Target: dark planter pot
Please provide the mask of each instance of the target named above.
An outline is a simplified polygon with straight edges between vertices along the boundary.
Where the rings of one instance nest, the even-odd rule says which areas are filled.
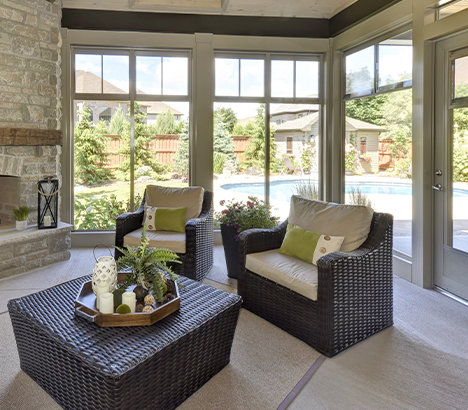
[[[232,278],[237,279],[239,275],[241,267],[240,263],[239,248],[239,242],[235,238],[238,233],[237,233],[236,229],[229,225],[221,224],[221,232],[228,274],[228,277]]]

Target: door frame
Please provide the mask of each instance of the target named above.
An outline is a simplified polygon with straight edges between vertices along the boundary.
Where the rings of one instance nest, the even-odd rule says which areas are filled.
[[[452,85],[453,78],[452,61],[462,56],[468,56],[468,30],[436,42],[434,58],[435,64],[434,89],[434,138],[433,143],[434,155],[432,171],[432,185],[442,184],[443,192],[433,191],[433,222],[434,226],[433,241],[433,280],[434,286],[464,298],[468,297],[468,286],[448,276],[445,272],[451,269],[467,270],[468,253],[446,244],[452,243],[453,224],[447,222],[452,221],[452,196],[447,195],[448,191],[452,192],[452,181],[449,162],[452,152],[452,115],[450,115],[452,96]],[[442,170],[442,176],[435,175],[438,169]]]

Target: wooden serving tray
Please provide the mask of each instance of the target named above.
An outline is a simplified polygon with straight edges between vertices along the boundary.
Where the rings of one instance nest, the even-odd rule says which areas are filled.
[[[114,313],[112,314],[104,314],[99,311],[96,306],[96,297],[92,289],[92,282],[90,281],[83,284],[75,301],[75,315],[97,324],[102,327],[144,326],[152,325],[172,313],[180,309],[180,296],[178,287],[176,282],[168,279],[168,285],[169,291],[172,295],[172,299],[164,304],[157,303],[153,312],[139,312],[123,314]],[[125,274],[119,274],[118,281],[120,282],[125,278]],[[127,288],[127,291],[132,291],[135,285],[133,285]]]

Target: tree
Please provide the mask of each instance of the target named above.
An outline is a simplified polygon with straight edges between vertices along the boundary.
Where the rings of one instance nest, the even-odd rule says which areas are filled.
[[[223,170],[227,162],[235,163],[236,158],[231,136],[228,128],[231,124],[225,123],[226,117],[220,110],[216,110],[214,114],[213,144],[213,172],[218,174],[223,172]]]
[[[150,166],[154,172],[162,172],[164,168],[153,157],[153,153],[148,148],[153,136],[149,128],[146,123],[146,114],[141,111],[139,103],[134,102],[134,109],[134,170],[144,166]],[[123,146],[119,153],[125,159],[119,164],[119,169],[123,174],[124,178],[128,180],[130,169],[130,141],[130,130],[125,130],[122,136]]]
[[[243,165],[262,171],[265,169],[265,131],[264,106],[262,105],[257,111],[257,115],[253,121],[249,121],[245,126],[244,131],[244,135],[248,135],[251,136],[245,152],[245,158]],[[277,157],[277,146],[274,138],[275,130],[271,126],[270,133],[270,170],[273,172],[279,172],[279,160]]]
[[[394,141],[389,147],[395,160],[407,158],[411,151],[412,137],[412,89],[408,90],[403,90],[387,94],[387,100],[381,107],[383,117],[382,124],[388,130],[380,137],[385,138],[390,138]]]
[[[121,107],[119,107],[115,112],[110,121],[109,126],[109,133],[111,134],[118,135],[122,135],[126,132],[129,133],[130,131],[130,124],[129,122],[123,113],[123,111]]]
[[[215,117],[217,117],[221,122],[225,124],[228,131],[231,135],[233,135],[233,131],[235,126],[237,122],[237,118],[235,113],[232,108],[227,108],[221,107],[223,108],[218,108],[215,112]]]
[[[347,101],[345,110],[346,116],[363,121],[378,125],[384,125],[385,119],[385,115],[384,106],[387,102],[391,94],[384,94],[375,96],[359,98]]]
[[[77,124],[74,131],[74,150],[75,172],[75,177],[78,183],[89,185],[96,184],[111,179],[112,175],[110,170],[105,168],[108,155],[106,152],[107,147],[105,134],[108,132],[104,121],[100,121],[95,127],[91,120],[91,109],[84,104],[82,108],[78,113],[80,120]]]
[[[189,125],[188,121],[182,121],[182,128],[179,134],[179,141],[176,152],[174,158],[173,167],[180,176],[184,179],[188,180],[189,174]]]
[[[177,131],[177,125],[174,118],[173,114],[168,110],[163,113],[158,115],[155,126],[155,134],[175,134]]]
[[[235,159],[234,147],[232,143],[232,139],[229,132],[228,125],[224,121],[224,116],[220,114],[218,110],[214,113],[214,128],[213,132],[214,136],[213,145],[213,149],[214,153],[221,153],[225,155],[227,159]]]

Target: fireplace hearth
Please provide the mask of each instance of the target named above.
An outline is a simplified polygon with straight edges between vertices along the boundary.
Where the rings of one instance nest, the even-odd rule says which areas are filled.
[[[39,180],[49,176],[57,177],[61,181],[60,157],[61,151],[61,135],[59,131],[0,128],[0,278],[24,272],[56,262],[70,259],[71,233],[72,226],[61,221],[56,229],[37,230],[37,207],[38,201],[37,184]],[[28,220],[28,229],[24,231],[16,231],[13,209],[20,205],[28,206],[31,210]]]

